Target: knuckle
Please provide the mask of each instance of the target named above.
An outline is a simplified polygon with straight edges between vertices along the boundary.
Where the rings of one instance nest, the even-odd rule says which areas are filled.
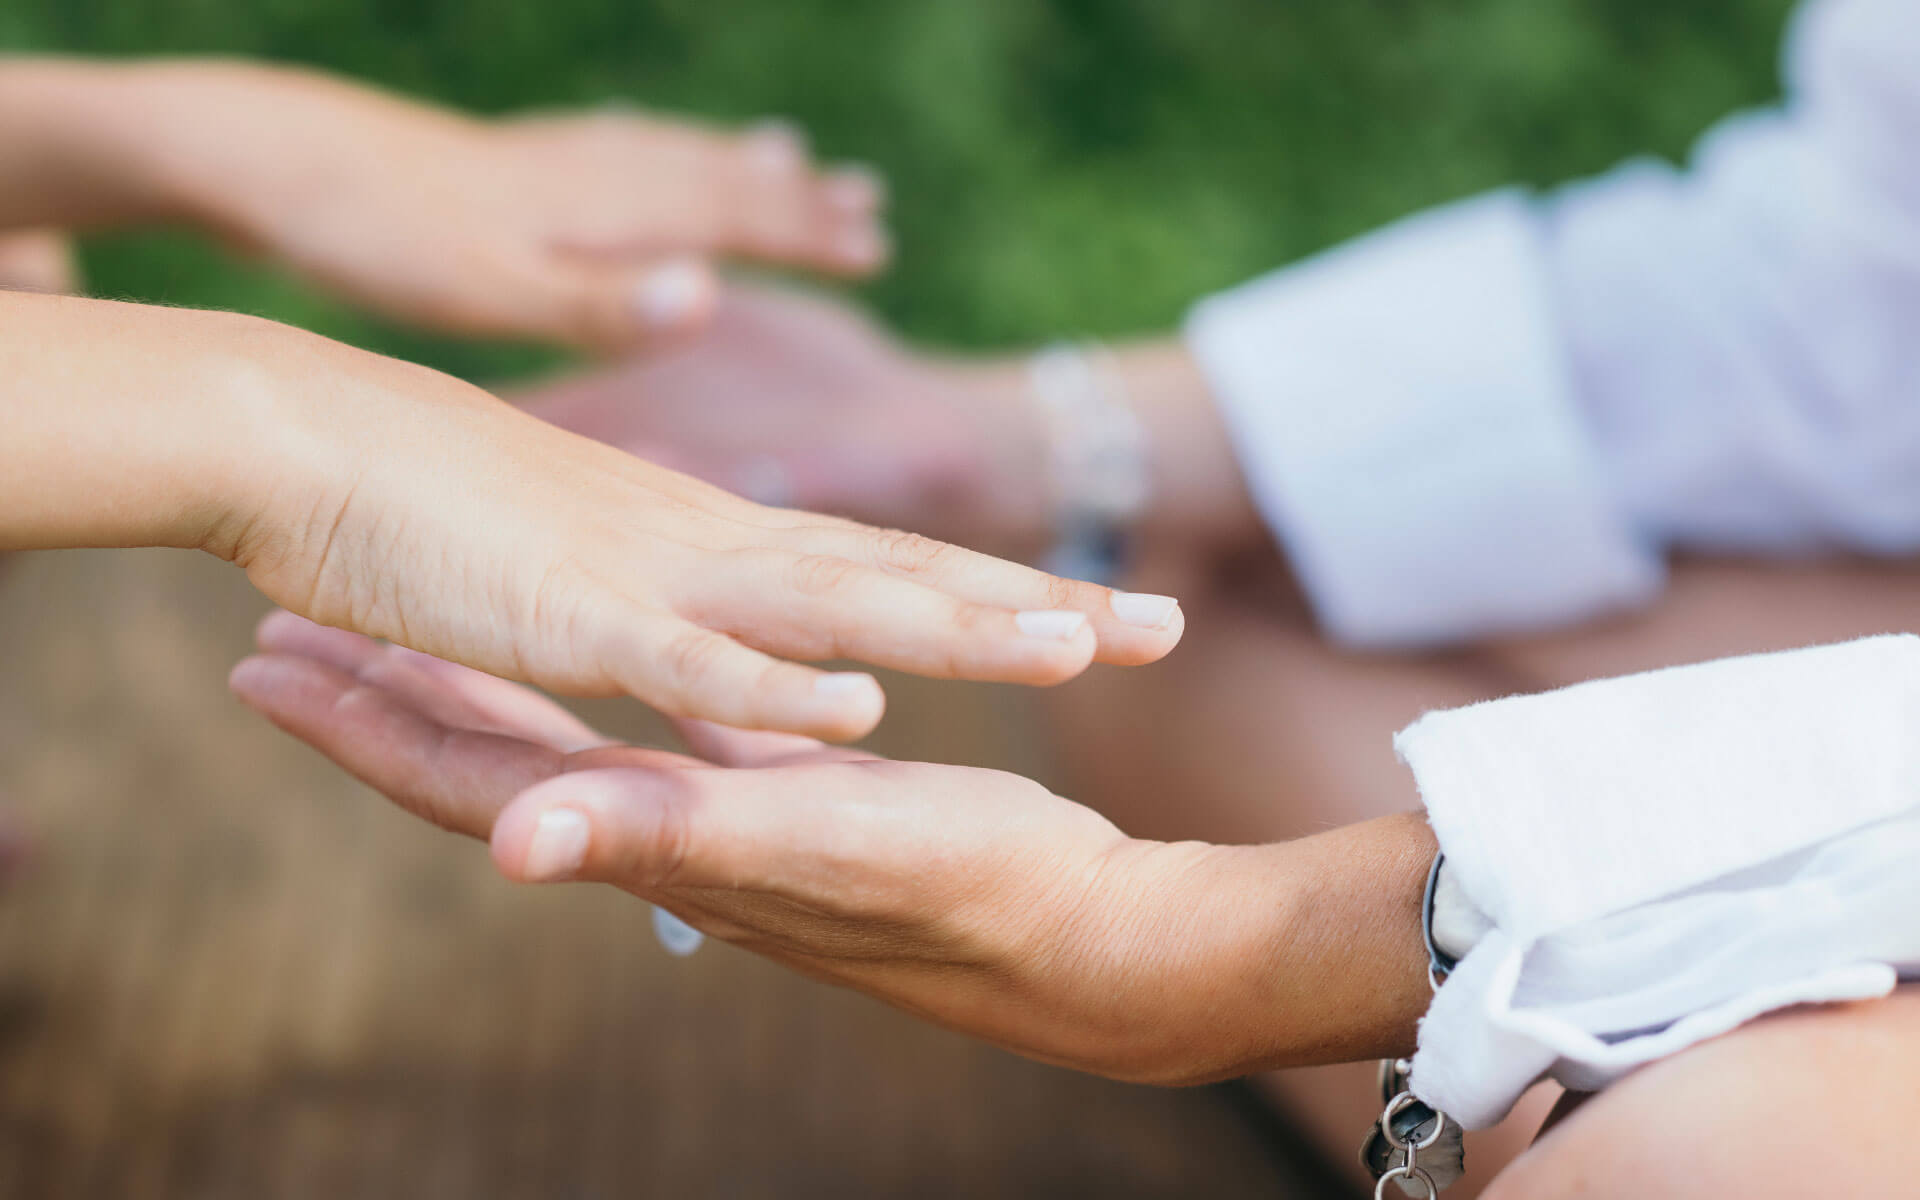
[[[810,596],[829,595],[845,589],[861,569],[858,564],[846,559],[824,554],[810,554],[796,557],[788,568],[791,585],[800,594]]]
[[[661,800],[656,809],[655,827],[648,848],[647,872],[655,884],[663,887],[672,886],[681,875],[692,854],[697,799],[687,780],[676,775],[662,790]]]
[[[923,535],[903,530],[885,530],[874,534],[876,560],[888,569],[909,574],[925,573],[947,563],[956,554],[956,547]]]
[[[661,668],[666,677],[682,688],[697,687],[712,676],[731,647],[723,636],[698,628],[689,628],[674,634],[660,650]]]
[[[968,602],[955,602],[951,612],[951,624],[955,629],[965,632],[978,632],[988,629],[992,620],[1000,615],[998,611],[979,604]]]
[[[1078,607],[1082,599],[1085,585],[1072,580],[1056,576],[1050,576],[1046,585],[1046,601],[1049,608],[1063,608]]]

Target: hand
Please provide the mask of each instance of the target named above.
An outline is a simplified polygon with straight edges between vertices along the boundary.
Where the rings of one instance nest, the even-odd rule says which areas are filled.
[[[0,440],[0,546],[171,545],[202,548],[240,564],[268,597],[309,617],[572,694],[630,694],[671,713],[838,738],[860,737],[878,721],[884,699],[871,676],[825,673],[776,658],[848,658],[932,676],[1044,684],[1070,679],[1095,658],[1124,664],[1156,660],[1176,644],[1183,625],[1172,597],[1127,597],[924,539],[802,513],[764,508],[534,419],[462,381],[253,318],[0,292],[0,318],[16,340],[3,395],[10,436]]]
[[[806,294],[740,285],[728,289],[709,328],[695,341],[666,353],[589,370],[518,396],[523,408],[547,420],[765,502],[834,513],[1027,558],[1054,536],[1055,506],[1047,433],[1021,358],[954,361],[912,352],[847,306]],[[1149,502],[1134,531],[1144,541],[1161,541],[1181,549],[1240,550],[1266,540],[1226,433],[1197,365],[1176,342],[1118,347],[1108,358],[1119,397],[1142,423],[1148,448]]]
[[[800,512],[765,508],[534,419],[451,377],[295,334],[275,355],[278,378],[304,381],[288,409],[293,427],[319,433],[297,458],[299,487],[259,480],[276,498],[220,546],[270,598],[324,623],[354,629],[573,695],[626,692],[671,713],[843,739],[865,734],[879,719],[883,698],[870,676],[824,673],[771,657],[847,658],[930,676],[1051,684],[1073,677],[1092,660],[1142,664],[1168,652],[1180,636],[1180,614],[1170,597],[1114,605],[1114,593],[927,540]]]
[[[1403,889],[1414,915],[1430,845],[1417,818],[1398,829],[1405,869],[1338,839],[1261,848],[1135,842],[1096,814],[1019,777],[995,771],[885,761],[792,736],[742,733],[691,721],[679,727],[700,758],[610,743],[546,700],[499,680],[280,615],[261,626],[262,654],[238,665],[231,682],[242,699],[413,813],[452,831],[490,840],[496,865],[515,880],[601,880],[668,909],[695,927],[814,977],[856,988],[916,1014],[1038,1059],[1126,1079],[1177,1084],[1224,1077],[1265,1065],[1362,1054],[1404,1043],[1426,999],[1415,919],[1400,928],[1343,904],[1316,864],[1357,859],[1370,898]]]
[[[356,303],[418,325],[460,334],[536,338],[599,349],[624,348],[699,324],[714,300],[706,256],[736,257],[845,275],[867,274],[883,264],[888,249],[876,216],[883,197],[865,170],[820,171],[795,132],[773,126],[736,134],[621,110],[491,120],[443,110],[304,70],[224,62],[194,61],[111,65],[27,59],[0,71],[0,130],[24,142],[0,159],[33,187],[8,189],[8,171],[0,168],[0,211],[21,220],[34,191],[70,199],[53,221],[92,223],[159,217],[194,222],[296,268]]]
[[[822,297],[745,284],[729,287],[702,336],[674,350],[594,368],[516,397],[528,413],[763,502],[833,513],[1015,554],[1044,544],[1052,518],[1043,429],[1018,363],[973,365],[916,354],[853,309]]]

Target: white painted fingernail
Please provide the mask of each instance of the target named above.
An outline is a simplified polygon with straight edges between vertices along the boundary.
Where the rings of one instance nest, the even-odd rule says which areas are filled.
[[[861,163],[835,169],[825,180],[825,193],[828,203],[840,210],[855,213],[873,210],[881,205],[885,197],[886,189],[883,177],[874,169]]]
[[[1017,612],[1014,619],[1018,630],[1027,636],[1057,640],[1071,640],[1086,623],[1085,613],[1069,610],[1041,610]]]
[[[1178,608],[1178,600],[1172,596],[1121,591],[1111,592],[1110,605],[1116,618],[1125,624],[1150,629],[1164,629],[1170,624]]]
[[[806,135],[798,124],[784,119],[769,119],[756,124],[747,132],[746,149],[748,159],[756,168],[773,173],[792,171],[804,164],[809,152]]]
[[[654,931],[659,942],[669,954],[679,957],[689,956],[699,949],[705,940],[705,935],[666,910],[655,906],[652,915]]]
[[[795,507],[796,490],[791,472],[778,460],[765,456],[754,456],[742,463],[739,468],[725,483],[728,489],[756,503],[771,507]]]
[[[652,269],[639,279],[634,296],[635,310],[641,322],[649,328],[660,329],[676,327],[685,323],[703,301],[710,286],[706,268],[696,260],[682,258]]]
[[[555,881],[571,878],[584,862],[588,850],[591,832],[588,820],[578,811],[562,808],[549,810],[540,816],[528,848],[525,864],[525,876],[532,881]]]
[[[890,253],[890,243],[887,237],[877,229],[864,227],[845,230],[836,240],[835,249],[840,258],[849,264],[866,267],[877,266],[886,260]]]
[[[836,672],[822,674],[816,677],[814,687],[817,695],[836,699],[865,694],[878,694],[880,690],[879,682],[872,676],[861,672]]]

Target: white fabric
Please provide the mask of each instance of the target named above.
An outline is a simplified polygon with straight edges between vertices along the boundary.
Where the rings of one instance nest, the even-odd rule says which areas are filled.
[[[1920,967],[1920,754],[1920,637],[1901,635],[1671,669],[1428,714],[1399,734],[1395,746],[1414,773],[1454,883],[1492,924],[1443,985],[1423,1022],[1411,1082],[1416,1094],[1473,1128],[1495,1123],[1542,1072],[1584,1090],[1785,1004],[1883,996],[1900,970]]]
[[[1232,432],[1249,484],[1330,633],[1356,645],[1419,645],[1556,622],[1643,599],[1659,582],[1655,554],[1668,547],[1787,551],[1824,543],[1886,554],[1920,550],[1920,7],[1914,0],[1809,0],[1789,35],[1786,100],[1779,107],[1727,120],[1702,141],[1687,172],[1644,161],[1541,199],[1508,192],[1439,210],[1202,303],[1191,314],[1187,335]]]
[[[1370,238],[1201,305],[1189,327],[1189,343],[1208,372],[1239,445],[1259,447],[1259,467],[1247,476],[1329,633],[1353,644],[1405,644],[1445,639],[1461,627],[1496,628],[1560,622],[1650,595],[1660,582],[1659,562],[1617,521],[1570,397],[1565,362],[1552,350],[1551,297],[1521,196],[1505,192],[1402,223]]]

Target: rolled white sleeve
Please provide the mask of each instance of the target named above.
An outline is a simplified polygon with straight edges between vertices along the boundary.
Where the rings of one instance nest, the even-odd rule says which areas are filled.
[[[1920,551],[1920,65],[1920,5],[1908,0],[1812,0],[1789,36],[1786,101],[1778,108],[1731,119],[1704,138],[1688,171],[1640,162],[1544,198],[1506,191],[1425,214],[1197,305],[1186,333],[1231,431],[1252,490],[1330,635],[1358,646],[1415,646],[1566,622],[1645,599],[1660,587],[1662,551],[1675,546],[1780,553],[1824,544],[1887,554]]]
[[[1644,598],[1659,586],[1659,560],[1620,516],[1574,406],[1567,359],[1552,322],[1552,301],[1531,203],[1519,193],[1500,193],[1412,219],[1201,304],[1189,319],[1188,342],[1208,378],[1239,450],[1257,503],[1282,542],[1327,631],[1352,645],[1389,646],[1442,641],[1466,632],[1550,624]]]

